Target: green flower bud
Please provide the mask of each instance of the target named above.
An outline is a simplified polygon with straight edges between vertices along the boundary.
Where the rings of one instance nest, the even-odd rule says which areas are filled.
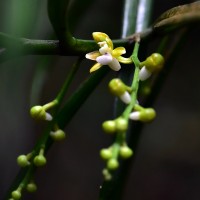
[[[128,121],[121,117],[120,117],[115,120],[116,126],[116,130],[120,132],[123,132],[127,130],[128,128]]]
[[[13,191],[11,195],[14,200],[18,200],[21,199],[21,192],[18,190],[14,190],[16,191]]]
[[[55,132],[51,131],[53,132],[50,132],[50,136],[51,136],[53,140],[57,141],[61,141],[65,139],[66,135],[64,131],[60,129],[56,130]]]
[[[115,132],[116,132],[116,124],[114,120],[110,120],[103,122],[102,127],[102,129],[103,129],[105,133],[111,134]]]
[[[27,184],[26,189],[28,192],[32,193],[36,191],[37,189],[37,187],[35,183],[31,182],[32,183]]]
[[[116,160],[118,159],[112,158],[108,160],[107,164],[107,168],[110,170],[114,170],[118,168],[119,166],[119,162]]]
[[[36,166],[39,167],[40,166],[44,166],[46,163],[47,162],[45,157],[43,156],[45,155],[37,155],[34,159],[33,161]]]
[[[141,62],[141,67],[145,66],[147,70],[151,71],[149,72],[159,71],[161,68],[162,70],[162,68],[164,64],[164,58],[161,54],[157,53],[153,53],[151,56],[147,57],[145,61]]]
[[[17,162],[20,167],[25,167],[29,165],[30,164],[26,155],[21,155],[17,157]]]
[[[46,120],[50,121],[52,120],[52,116],[48,113],[46,111],[43,106],[38,106],[40,105],[32,107],[30,111],[30,115],[31,115],[33,119],[40,120]]]
[[[102,149],[101,148],[100,153],[101,158],[107,160],[111,158],[112,156],[112,150],[110,149]]]
[[[108,181],[112,179],[112,175],[110,173],[108,169],[103,169],[102,173],[104,177],[105,180]]]
[[[149,122],[153,120],[156,116],[156,113],[154,109],[152,108],[147,108],[141,111],[139,116],[139,120],[145,122]]]
[[[133,155],[133,151],[127,146],[121,146],[120,149],[119,153],[121,157],[125,159],[131,157]]]
[[[126,92],[127,88],[127,87],[120,79],[116,78],[114,79],[113,79],[110,81],[108,86],[109,86],[110,91],[113,95],[120,96],[124,94]]]

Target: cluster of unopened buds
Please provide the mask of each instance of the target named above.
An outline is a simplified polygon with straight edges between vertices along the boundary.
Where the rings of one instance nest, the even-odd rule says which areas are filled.
[[[8,200],[20,200],[22,196],[22,190],[25,189],[26,189],[27,192],[33,193],[37,191],[37,186],[34,182],[34,181],[31,180],[25,187],[22,183],[16,190],[14,190],[11,194],[11,198]]]
[[[46,159],[44,155],[44,148],[41,148],[38,155],[35,155],[34,152],[32,152],[26,155],[22,155],[18,156],[17,161],[18,165],[21,167],[26,167],[30,165],[31,165],[31,163],[32,161],[34,165],[38,167],[43,166],[45,165],[47,161],[46,160]]]
[[[131,87],[125,84],[122,80],[118,78],[114,78],[109,82],[108,86],[111,93],[117,97],[123,102],[128,105],[132,103],[132,112],[130,112],[128,117],[123,115],[123,114],[119,117],[117,119],[105,121],[102,125],[104,132],[110,134],[116,134],[116,141],[109,148],[105,148],[100,151],[100,155],[106,162],[106,167],[103,171],[104,176],[106,180],[110,180],[112,177],[110,171],[118,169],[119,164],[118,157],[125,159],[130,157],[133,155],[133,151],[127,146],[125,139],[125,135],[127,131],[129,119],[132,120],[144,122],[150,122],[155,118],[156,114],[155,110],[152,108],[144,108],[140,106],[138,101],[134,97],[134,104],[132,101],[135,92],[132,86]],[[100,68],[104,65],[108,65],[111,69],[115,71],[120,71],[121,67],[120,63],[126,64],[130,64],[134,62],[134,57],[124,58],[126,57],[121,56],[126,53],[126,49],[123,47],[119,47],[115,48],[112,41],[107,34],[99,32],[93,32],[93,38],[99,46],[99,50],[86,54],[86,58],[97,62],[94,65],[90,70],[90,72],[94,72]],[[146,58],[143,62],[139,62],[138,66],[139,72],[138,76],[136,81],[144,81],[149,78],[152,74],[161,70],[164,64],[164,59],[162,55],[158,53],[153,53],[152,55]],[[135,96],[137,99],[137,94]]]
[[[57,105],[57,101],[55,100],[53,101],[42,106],[40,105],[33,106],[30,111],[30,115],[31,115],[33,119],[38,120],[40,120],[51,121],[53,118],[51,114],[46,111],[56,106]],[[55,124],[54,129],[50,133],[51,138],[56,141],[60,141],[64,139],[65,139],[66,135],[64,131],[60,129],[59,128],[57,124]]]
[[[36,167],[41,167],[47,164],[47,160],[44,154],[45,152],[45,144],[41,144],[41,145],[38,151],[33,150],[32,152],[27,154],[27,155],[22,154],[17,157],[17,162],[20,167],[24,168],[33,165]],[[57,101],[55,100],[53,101],[42,106],[40,105],[33,106],[30,111],[30,114],[33,119],[40,121],[52,121],[53,119],[52,115],[46,111],[56,106],[57,105]],[[34,192],[38,189],[37,188],[36,184],[35,184],[32,179],[28,184],[21,183],[18,188],[11,193],[11,198],[8,200],[17,200],[21,199],[22,193],[22,192],[25,188],[28,192]],[[65,132],[59,128],[57,124],[54,124],[53,130],[49,132],[49,135],[53,141],[62,141],[66,136]]]

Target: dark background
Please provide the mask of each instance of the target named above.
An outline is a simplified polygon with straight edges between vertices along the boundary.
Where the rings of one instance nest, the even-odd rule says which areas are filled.
[[[199,58],[200,43],[199,38],[200,29],[197,25],[191,32],[179,54],[171,72],[154,106],[157,112],[157,117],[154,122],[145,126],[140,138],[123,200],[133,199],[138,200],[199,200],[200,196],[200,89],[199,75],[200,73]],[[103,162],[99,157],[99,150],[112,144],[111,138],[103,133],[100,123],[113,117],[113,98],[109,93],[107,87],[108,82],[114,74],[110,73],[99,85],[66,128],[68,135],[67,141],[53,145],[47,156],[48,162],[46,166],[38,170],[35,176],[35,180],[38,186],[38,191],[32,195],[27,194],[24,199],[49,199],[90,200],[98,199],[99,187],[102,181],[101,171],[104,166]],[[29,108],[36,104],[43,104],[52,100],[59,90],[75,58],[52,56],[28,56],[13,59],[0,65],[0,178],[0,197],[4,195],[19,169],[16,163],[16,157],[20,154],[25,154],[30,152],[43,129],[29,117]],[[16,36],[39,39],[53,39],[53,31],[47,17],[46,1],[17,0],[0,1],[0,31],[12,34]],[[74,26],[74,34],[76,38],[91,39],[91,33],[95,31],[106,32],[112,39],[120,37],[121,29],[123,2],[112,0],[95,0],[88,8],[78,21],[77,27]],[[161,13],[172,7],[186,3],[191,1],[166,0],[162,1],[156,0],[154,6],[152,20],[156,19]],[[88,61],[84,61],[74,81],[70,93],[89,75],[89,69],[93,63]]]

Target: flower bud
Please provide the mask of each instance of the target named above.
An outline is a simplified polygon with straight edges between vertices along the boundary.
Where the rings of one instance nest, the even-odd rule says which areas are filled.
[[[154,109],[152,108],[146,108],[144,109],[140,110],[142,111],[135,111],[131,113],[130,114],[129,118],[133,120],[139,120],[143,122],[149,122],[153,120],[156,116],[156,113]]]
[[[115,132],[116,132],[116,125],[115,121],[111,120],[110,120],[103,122],[102,127],[102,129],[103,129],[105,133],[112,134]]]
[[[119,153],[121,157],[125,159],[131,157],[133,154],[133,152],[128,146],[124,145],[126,146],[121,146],[120,149]]]
[[[108,86],[109,86],[110,91],[113,95],[120,96],[124,94],[127,89],[127,87],[120,79],[116,78],[114,79],[113,79],[110,81]]]
[[[46,112],[43,106],[38,106],[40,105],[36,106],[35,106],[31,108],[30,113],[32,117],[33,118],[37,120],[45,120],[50,121],[52,120],[52,116],[48,113]]]
[[[25,167],[29,165],[30,164],[26,155],[21,155],[17,157],[17,162],[20,167]]]
[[[113,79],[110,81],[108,87],[109,85],[109,89],[112,94],[119,97],[124,103],[129,104],[131,100],[131,96],[130,96],[129,92],[131,92],[131,88],[124,84],[120,79],[116,78],[114,79]]]
[[[31,182],[32,183],[28,183],[26,187],[26,190],[31,193],[35,192],[37,189],[37,187],[35,183]]]
[[[108,169],[103,169],[102,173],[104,177],[105,180],[108,181],[112,179],[112,176]]]
[[[115,120],[116,126],[116,130],[120,132],[123,132],[127,130],[128,128],[128,124],[127,120],[121,117],[120,117]]]
[[[135,111],[131,113],[130,112],[129,119],[137,121],[140,120],[140,112],[139,111]]]
[[[118,168],[119,166],[119,162],[116,160],[118,159],[112,158],[108,160],[107,164],[107,168],[110,170],[114,170]]]
[[[16,190],[12,192],[11,195],[14,200],[18,200],[21,199],[21,192],[18,190]]]
[[[149,122],[153,120],[156,116],[156,113],[154,109],[152,108],[148,108],[144,109],[144,110],[140,112],[140,120],[144,122]]]
[[[157,53],[153,53],[151,56],[147,57],[145,61],[141,62],[140,66],[141,64],[141,66],[145,66],[147,70],[151,72],[158,71],[163,67],[164,63],[164,58],[161,54]]]
[[[101,158],[105,160],[107,160],[111,158],[112,156],[112,150],[110,149],[101,149],[100,154]]]
[[[152,73],[145,67],[147,66],[143,66],[140,71],[139,74],[139,80],[144,81],[150,77]]]
[[[131,101],[131,95],[126,91],[125,90],[124,94],[120,95],[119,97],[123,103],[124,102],[125,104],[129,104]]]
[[[44,166],[46,163],[46,157],[45,159],[44,155],[37,155],[34,159],[33,161],[34,163],[37,167]]]
[[[51,136],[53,140],[57,141],[61,141],[65,139],[66,135],[64,131],[60,129],[57,130],[53,132],[53,131],[50,132],[50,136]]]

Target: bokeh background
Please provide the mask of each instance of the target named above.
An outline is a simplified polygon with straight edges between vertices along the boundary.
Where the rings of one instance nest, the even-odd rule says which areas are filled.
[[[138,200],[200,200],[200,87],[199,76],[200,72],[199,59],[200,42],[199,38],[200,28],[196,25],[186,40],[154,106],[157,111],[157,118],[153,123],[146,125],[141,135],[137,148],[134,161],[132,165],[124,195],[123,200],[133,199]],[[70,67],[76,58],[72,57],[46,56],[26,56],[10,60],[0,64],[0,189],[0,199],[6,192],[20,168],[16,165],[16,157],[20,154],[29,153],[42,132],[42,127],[30,118],[29,113],[30,107],[36,104],[43,104],[50,101],[54,98],[66,77]],[[113,98],[109,93],[107,87],[108,81],[117,74],[110,73],[99,85],[66,128],[69,137],[65,142],[53,145],[47,156],[49,163],[35,174],[35,180],[38,186],[38,191],[34,195],[26,194],[23,199],[33,199],[37,200],[46,199],[51,200],[55,199],[86,200],[98,199],[99,187],[102,181],[101,169],[105,166],[99,157],[99,150],[110,145],[112,141],[110,137],[104,134],[101,129],[102,121],[113,118]],[[9,0],[0,2],[0,31],[16,36],[37,39],[51,39],[55,37],[47,16],[46,1],[33,0]],[[121,33],[123,1],[108,0],[95,0],[90,3],[80,15],[77,13],[76,19],[71,19],[72,27],[75,37],[86,39],[91,39],[91,32],[96,31],[106,32],[112,38],[119,38]],[[161,13],[172,7],[191,2],[180,0],[155,0],[153,11],[152,21],[158,17]],[[83,80],[89,76],[89,69],[93,63],[84,61],[72,85],[69,94],[74,91]]]

